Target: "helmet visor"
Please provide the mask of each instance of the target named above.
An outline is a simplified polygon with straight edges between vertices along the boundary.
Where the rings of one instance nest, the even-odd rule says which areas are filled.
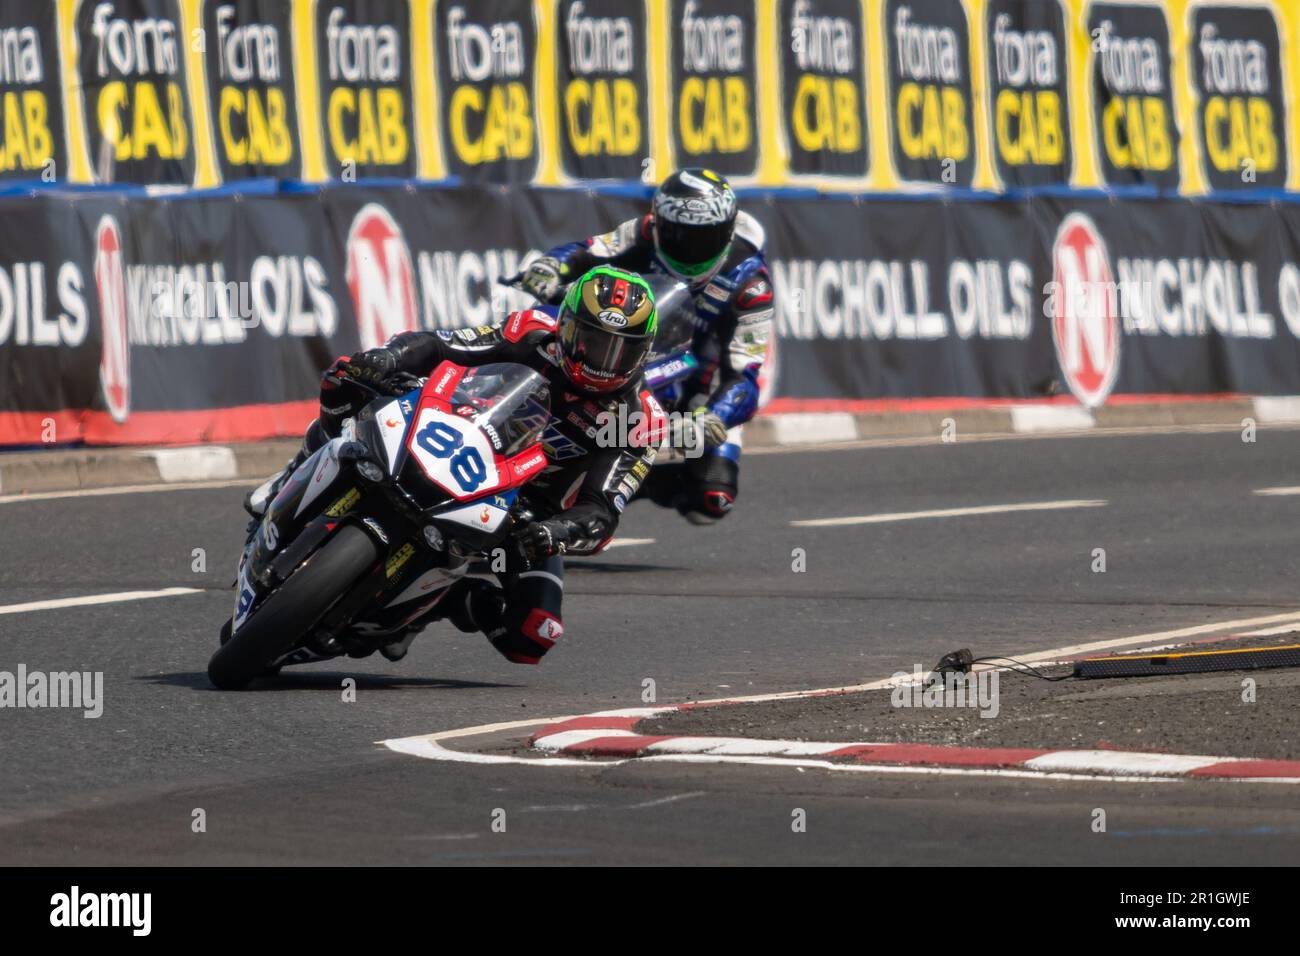
[[[655,231],[657,249],[668,265],[681,274],[691,276],[703,274],[713,267],[728,248],[734,232],[734,220],[711,224],[683,224],[656,218]]]
[[[640,334],[621,334],[580,321],[574,315],[562,317],[560,324],[560,343],[570,376],[576,384],[593,391],[611,391],[623,387],[639,373],[653,341],[653,337]]]

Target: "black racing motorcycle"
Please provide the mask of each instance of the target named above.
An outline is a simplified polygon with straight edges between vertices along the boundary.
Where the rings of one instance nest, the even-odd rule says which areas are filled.
[[[221,644],[208,665],[209,680],[220,689],[240,689],[284,666],[343,656],[362,657],[379,651],[395,660],[470,563],[500,546],[514,528],[531,518],[518,502],[518,491],[548,465],[540,438],[550,420],[550,388],[543,376],[524,366],[507,362],[470,368],[443,361],[426,380],[406,376],[382,390],[366,389],[371,401],[330,441],[299,465],[280,488],[247,543],[239,562],[234,613],[221,630]]]

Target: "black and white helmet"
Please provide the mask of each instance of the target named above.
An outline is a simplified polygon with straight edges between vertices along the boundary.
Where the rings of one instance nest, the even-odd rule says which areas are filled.
[[[737,215],[737,197],[725,178],[711,170],[700,168],[686,168],[673,173],[658,187],[653,198],[652,227],[656,251],[661,264],[674,276],[688,283],[696,284],[714,273],[728,250],[733,237]]]

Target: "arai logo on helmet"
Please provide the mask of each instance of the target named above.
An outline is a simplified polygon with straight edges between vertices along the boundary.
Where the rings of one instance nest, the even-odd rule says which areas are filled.
[[[1085,407],[1096,408],[1103,404],[1113,388],[1119,367],[1120,331],[1118,318],[1117,291],[1112,275],[1108,251],[1091,218],[1081,213],[1070,213],[1060,224],[1053,247],[1052,330],[1057,360],[1070,390]]]
[[[94,264],[93,268],[98,296],[102,336],[100,371],[100,384],[106,407],[115,422],[124,423],[129,415],[130,399],[130,353],[124,276],[123,245],[120,229],[114,217],[106,215],[101,218],[96,231]]]
[[[628,318],[622,311],[606,309],[601,311],[597,317],[601,324],[613,328],[618,329],[625,328],[628,324]]]
[[[346,280],[351,293],[362,349],[382,346],[393,334],[417,329],[416,302],[413,267],[409,251],[399,226],[386,209],[377,203],[369,203],[358,212],[351,225],[346,242]]]

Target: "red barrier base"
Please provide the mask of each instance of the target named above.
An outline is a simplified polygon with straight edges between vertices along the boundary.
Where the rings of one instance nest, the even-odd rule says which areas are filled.
[[[928,397],[920,398],[835,399],[781,397],[770,400],[761,410],[766,414],[811,413],[839,413],[862,414],[901,412],[917,412],[997,408],[1031,405],[1078,405],[1078,400],[1068,393],[1054,396],[1025,398]],[[1104,406],[1126,406],[1175,403],[1206,403],[1246,399],[1246,395],[1231,393],[1206,394],[1111,394]]]
[[[89,445],[162,445],[210,442],[246,442],[278,437],[298,437],[318,414],[318,402],[309,400],[296,402],[239,406],[232,408],[179,411],[132,412],[125,423],[115,422],[108,413],[100,411],[0,412],[0,445],[40,446],[83,442]]]

